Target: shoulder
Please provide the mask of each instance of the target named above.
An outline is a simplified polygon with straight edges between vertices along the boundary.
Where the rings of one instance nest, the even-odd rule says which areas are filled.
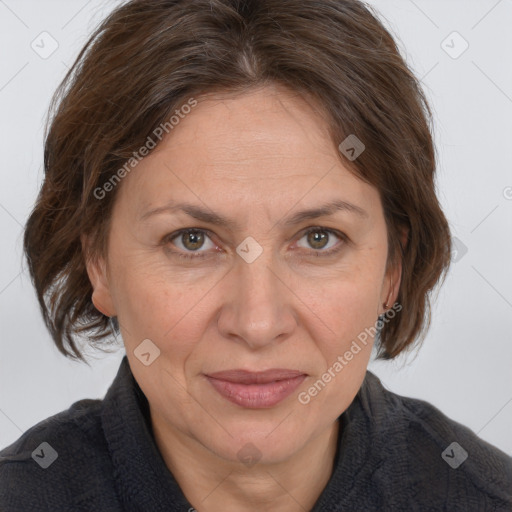
[[[435,406],[423,400],[402,396],[386,389],[375,375],[369,372],[362,392],[363,406],[367,408],[383,450],[389,461],[393,461],[402,477],[402,484],[409,487],[411,494],[416,493],[432,504],[432,508],[440,510],[450,504],[450,510],[509,510],[512,504],[512,457],[480,438],[472,430],[450,418]]]
[[[81,503],[89,501],[92,489],[101,493],[101,488],[107,488],[112,480],[112,469],[107,445],[102,430],[101,418],[102,400],[85,399],[74,403],[70,408],[40,422],[29,429],[13,443],[0,451],[0,503],[6,512],[18,510],[68,510],[70,506],[79,511]]]

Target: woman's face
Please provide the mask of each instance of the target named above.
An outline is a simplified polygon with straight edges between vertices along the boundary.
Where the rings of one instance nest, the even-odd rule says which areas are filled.
[[[242,96],[204,97],[179,123],[151,154],[142,160],[122,181],[113,213],[107,263],[88,267],[94,290],[93,301],[106,315],[117,315],[131,368],[150,404],[152,421],[176,437],[196,442],[225,460],[236,461],[248,454],[268,463],[286,460],[328,429],[353,400],[364,378],[373,342],[370,334],[365,345],[358,336],[374,327],[386,299],[395,301],[399,271],[386,277],[387,232],[378,190],[358,179],[346,169],[328,137],[326,121],[300,97],[278,87],[269,87]],[[216,372],[238,369],[256,372],[275,368],[295,370],[304,377],[271,385],[227,384],[205,377]],[[313,210],[336,201],[351,205],[314,218],[298,212]],[[289,396],[276,394],[275,388],[293,390]],[[187,203],[189,214],[179,207]],[[193,227],[193,233],[177,234]]]

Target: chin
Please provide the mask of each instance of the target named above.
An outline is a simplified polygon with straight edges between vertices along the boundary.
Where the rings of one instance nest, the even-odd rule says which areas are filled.
[[[225,427],[228,432],[223,431],[223,436],[212,439],[198,439],[207,448],[218,456],[230,462],[240,462],[250,467],[256,463],[273,464],[284,462],[298,452],[309,440],[310,435],[291,423],[286,426],[278,421],[270,421],[257,426],[253,424],[236,425],[230,428],[229,423]]]

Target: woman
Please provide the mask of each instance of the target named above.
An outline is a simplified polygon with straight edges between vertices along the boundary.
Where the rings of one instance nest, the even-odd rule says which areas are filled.
[[[380,358],[391,359],[422,341],[430,319],[429,293],[444,279],[451,258],[450,229],[434,192],[435,156],[430,127],[430,111],[419,84],[399,54],[394,40],[368,7],[356,0],[132,0],[117,8],[91,37],[57,92],[45,146],[45,179],[25,232],[25,252],[44,318],[60,352],[81,360],[80,335],[98,347],[110,334],[110,326],[121,335],[127,353],[104,400],[83,400],[32,428],[0,453],[0,502],[2,510],[200,511],[296,511],[507,510],[511,504],[512,459],[427,403],[390,393],[366,367],[375,344]]]

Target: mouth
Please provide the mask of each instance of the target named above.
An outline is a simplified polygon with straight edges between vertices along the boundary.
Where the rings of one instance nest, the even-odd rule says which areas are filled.
[[[289,396],[306,378],[307,374],[298,370],[278,369],[274,369],[261,372],[252,372],[244,370],[232,370],[213,373],[205,376],[213,387],[222,397],[239,406],[253,409],[273,407]]]
[[[305,375],[304,372],[298,370],[282,369],[273,369],[256,372],[239,369],[235,369],[233,370],[229,370],[207,374],[207,376],[216,379],[239,384],[265,384],[277,381],[292,379],[301,375]]]

